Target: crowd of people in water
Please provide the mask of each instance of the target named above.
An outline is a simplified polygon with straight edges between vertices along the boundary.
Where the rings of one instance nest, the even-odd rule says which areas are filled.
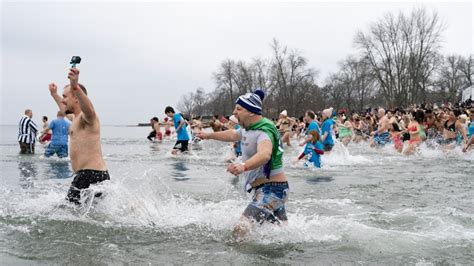
[[[332,107],[318,112],[310,110],[298,118],[288,116],[287,111],[283,109],[278,118],[271,119],[280,133],[280,147],[299,145],[305,147],[300,159],[308,155],[310,160],[320,167],[319,160],[312,159],[331,151],[336,140],[347,146],[351,143],[356,144],[363,142],[369,142],[371,147],[391,146],[401,154],[410,155],[416,153],[417,147],[424,143],[430,148],[439,148],[445,151],[451,150],[458,146],[465,152],[472,148],[474,132],[474,108],[468,104],[456,107],[448,103],[440,106],[429,104],[425,104],[404,109],[399,108],[386,110],[382,108],[368,109],[364,112],[350,112],[346,109],[342,109],[336,112]],[[204,123],[201,116],[189,116],[177,114],[183,121],[193,144],[201,142],[196,136],[205,127],[211,128],[213,132],[218,132],[233,129],[238,130],[240,127],[239,122],[235,116],[213,115],[208,122]],[[151,141],[161,142],[163,138],[160,127],[164,127],[165,137],[172,137],[174,122],[165,117],[162,123],[155,117],[150,120],[152,131],[147,138]],[[233,144],[235,156],[241,156],[240,142]]]
[[[234,228],[234,235],[244,236],[254,224],[266,222],[284,224],[288,221],[285,206],[289,193],[289,184],[283,168],[283,154],[286,146],[301,145],[302,152],[293,162],[306,158],[304,166],[321,167],[321,157],[331,152],[337,141],[347,145],[369,142],[372,147],[391,146],[398,152],[408,155],[415,154],[420,144],[425,143],[428,147],[435,148],[439,147],[446,151],[460,145],[465,153],[474,146],[474,108],[472,103],[460,106],[445,104],[439,106],[428,104],[402,109],[370,109],[362,113],[327,108],[318,112],[308,110],[298,118],[289,116],[286,110],[282,111],[277,119],[266,119],[261,112],[265,94],[261,89],[239,96],[236,100],[232,116],[227,117],[215,115],[205,122],[199,117],[188,117],[175,111],[173,107],[167,106],[164,111],[165,117],[162,122],[155,116],[150,121],[152,130],[146,139],[158,143],[167,138],[177,140],[171,151],[174,155],[188,152],[195,145],[207,139],[231,142],[236,160],[230,159],[226,170],[233,175],[245,178],[244,187],[245,191],[254,193],[252,199],[242,214],[241,218]],[[79,206],[83,203],[83,191],[90,186],[110,179],[106,163],[103,158],[100,137],[100,124],[98,116],[84,86],[79,83],[79,70],[72,66],[68,73],[69,83],[64,88],[61,96],[57,91],[57,87],[53,82],[49,86],[49,92],[58,108],[57,118],[50,122],[44,116],[42,132],[32,120],[33,111],[28,108],[19,123],[18,140],[21,154],[31,154],[35,152],[34,146],[37,139],[46,146],[44,156],[48,157],[56,155],[61,158],[69,157],[74,174],[66,199]],[[101,197],[101,192],[91,196]],[[204,130],[208,126],[213,130]]]

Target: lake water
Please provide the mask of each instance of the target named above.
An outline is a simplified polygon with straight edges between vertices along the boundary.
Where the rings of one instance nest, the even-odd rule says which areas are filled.
[[[287,210],[290,223],[286,226],[265,225],[254,228],[248,241],[236,242],[232,237],[232,229],[250,200],[250,194],[243,192],[243,180],[234,177],[225,171],[227,164],[224,159],[231,151],[228,145],[214,141],[204,141],[202,149],[177,158],[169,154],[174,141],[169,140],[161,144],[153,144],[145,140],[150,128],[102,126],[102,147],[112,180],[92,189],[105,191],[105,197],[95,202],[90,209],[80,212],[71,207],[61,208],[71,181],[71,170],[69,161],[43,157],[41,144],[36,146],[36,155],[20,156],[16,138],[17,126],[0,126],[0,264],[163,264],[167,263],[180,264],[270,264],[419,264],[472,264],[474,260],[474,151],[464,155],[459,148],[447,154],[423,147],[418,155],[406,157],[395,152],[392,146],[373,150],[366,144],[350,144],[347,149],[337,144],[331,155],[322,157],[323,168],[318,170],[306,169],[300,164],[292,165],[291,161],[299,154],[300,148],[286,148],[284,162],[291,189]]]

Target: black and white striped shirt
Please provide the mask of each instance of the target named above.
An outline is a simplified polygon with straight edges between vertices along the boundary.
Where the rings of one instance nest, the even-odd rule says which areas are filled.
[[[27,143],[35,143],[36,139],[36,135],[38,131],[37,125],[27,116],[23,116],[25,117],[22,117],[19,123],[18,141],[20,142]]]

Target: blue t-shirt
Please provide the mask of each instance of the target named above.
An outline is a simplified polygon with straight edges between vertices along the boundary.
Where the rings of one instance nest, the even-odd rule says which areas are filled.
[[[321,155],[316,153],[313,149],[324,150],[324,148],[323,144],[319,141],[315,142],[317,143],[312,143],[310,142],[306,144],[304,152],[306,155],[310,154],[308,161],[313,163],[315,167],[320,168],[321,166],[321,161],[320,157]]]
[[[471,122],[468,128],[468,136],[470,137],[474,136],[474,121],[471,121]]]
[[[317,130],[317,131],[320,135],[321,133],[319,126],[316,121],[311,121],[313,122],[310,122],[308,127],[306,131],[306,133],[310,132],[312,130]]]
[[[323,122],[322,127],[322,134],[323,136],[326,132],[327,134],[326,138],[323,142],[324,145],[334,145],[334,143],[332,135],[332,128],[334,121],[331,119],[327,119]]]
[[[181,128],[181,129],[177,131],[177,140],[190,140],[189,135],[187,131],[187,124],[185,123]],[[175,129],[177,129],[178,128],[181,121],[184,121],[184,118],[180,115],[182,114],[174,114],[173,119]]]
[[[52,144],[56,144],[67,145],[68,143],[68,138],[69,130],[71,123],[65,119],[63,118],[59,118],[52,120],[48,127],[52,130],[52,138],[51,142]]]

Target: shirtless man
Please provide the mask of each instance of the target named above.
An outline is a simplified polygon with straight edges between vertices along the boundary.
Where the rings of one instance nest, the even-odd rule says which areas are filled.
[[[374,136],[372,143],[371,142],[371,147],[375,147],[377,145],[383,145],[387,144],[390,140],[390,133],[388,132],[390,124],[389,122],[389,118],[386,116],[385,111],[382,107],[378,111],[377,115],[379,119],[377,130],[376,130],[370,134]]]
[[[42,118],[43,124],[43,129],[40,136],[39,137],[39,142],[42,144],[46,144],[50,141],[51,141],[52,134],[51,133],[51,129],[49,129],[49,125],[48,118],[47,116],[43,116],[43,120]]]
[[[169,117],[165,117],[164,120],[165,137],[171,137],[171,128],[173,125],[173,123],[167,118]]]
[[[103,159],[100,140],[100,123],[98,117],[83,85],[78,83],[79,79],[79,70],[75,68],[71,68],[68,74],[70,85],[64,88],[63,96],[61,102],[65,107],[65,111],[73,113],[75,117],[69,130],[70,138],[70,156],[72,168],[74,172],[72,183],[67,195],[67,199],[72,203],[80,204],[81,190],[87,188],[92,184],[98,183],[110,179],[106,164]],[[99,193],[94,196],[101,196]]]
[[[214,115],[211,120],[210,123],[210,125],[214,132],[218,132],[222,131],[222,123],[219,121],[218,116],[218,115]]]
[[[156,121],[153,125],[153,126],[155,133],[155,141],[161,143],[163,139],[163,133],[161,131],[161,126],[158,118],[156,117],[152,118]]]

